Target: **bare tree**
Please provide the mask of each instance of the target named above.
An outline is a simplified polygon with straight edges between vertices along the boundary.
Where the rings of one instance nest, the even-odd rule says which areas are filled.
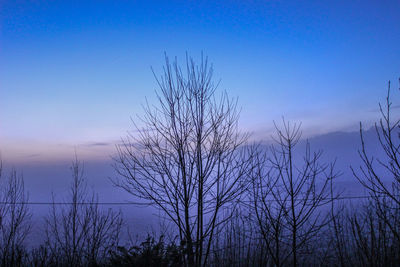
[[[330,213],[330,218],[329,229],[327,234],[327,238],[326,255],[332,259],[329,260],[337,265],[344,266],[350,266],[352,261],[351,260],[351,247],[350,243],[351,235],[349,234],[350,230],[348,216],[346,216],[346,212],[350,209],[346,209],[345,204],[348,206],[349,204],[348,202],[344,203],[336,199],[331,202]],[[330,189],[332,198],[334,196],[333,183],[331,183]]]
[[[373,263],[378,261],[383,262],[388,262],[388,258],[394,258],[398,260],[400,256],[399,252],[400,242],[400,134],[400,119],[396,118],[393,113],[393,104],[391,98],[391,86],[389,80],[386,99],[384,104],[379,104],[379,109],[381,117],[379,122],[375,123],[375,131],[379,147],[384,152],[383,157],[379,158],[373,153],[368,152],[367,144],[361,122],[360,127],[361,148],[359,154],[363,164],[357,169],[352,168],[353,175],[367,191],[369,195],[369,201],[368,210],[366,207],[367,218],[369,218],[368,224],[356,218],[351,221],[354,234],[359,246],[363,248],[364,256]],[[371,231],[366,233],[367,238],[361,238],[365,228]],[[393,254],[393,247],[396,253]]]
[[[360,266],[397,266],[400,259],[399,249],[400,247],[397,239],[391,230],[385,219],[382,219],[379,208],[375,206],[378,204],[373,199],[369,199],[366,203],[362,203],[357,210],[353,210],[348,219],[350,232],[351,232],[350,242],[352,243],[352,247],[351,251],[353,255],[353,262]],[[400,217],[400,213],[397,209],[397,216],[396,220],[399,221]],[[393,213],[393,210],[386,209],[387,213]],[[381,199],[381,201],[386,201],[385,199]]]
[[[334,164],[321,164],[321,151],[312,153],[308,141],[302,160],[295,158],[294,154],[296,146],[301,136],[300,125],[291,125],[284,121],[282,130],[275,125],[278,137],[274,139],[276,144],[270,146],[270,155],[258,154],[253,172],[251,199],[256,222],[269,254],[275,266],[287,265],[291,262],[294,266],[298,266],[301,253],[309,253],[310,245],[309,241],[316,236],[319,232],[328,222],[328,212],[321,211],[320,207],[332,201],[329,188],[330,181],[338,175],[334,170]]]
[[[159,78],[156,77],[160,90],[157,95],[159,106],[145,105],[145,115],[141,119],[143,127],[136,126],[138,135],[129,134],[118,148],[118,156],[115,160],[115,168],[120,177],[116,184],[135,196],[160,209],[175,225],[181,241],[185,246],[186,264],[193,266],[206,265],[216,227],[225,221],[218,218],[221,210],[241,195],[246,185],[244,181],[248,173],[251,162],[251,151],[242,147],[248,136],[240,134],[237,128],[238,114],[235,101],[230,100],[224,93],[218,100],[215,96],[216,85],[212,81],[213,69],[203,56],[198,66],[192,59],[186,58],[185,73],[176,61],[172,65],[167,57],[163,75]]]
[[[359,169],[359,172],[352,167],[353,174],[355,177],[368,192],[375,205],[377,214],[390,228],[399,243],[400,241],[400,225],[397,218],[400,205],[400,140],[399,136],[400,119],[392,118],[392,112],[393,105],[391,101],[390,89],[390,83],[389,81],[386,100],[384,105],[379,104],[379,109],[381,114],[381,118],[378,123],[375,123],[375,130],[380,147],[384,151],[385,158],[376,158],[367,152],[367,148],[361,122],[360,127],[361,147],[359,154],[363,164]]]
[[[263,240],[259,238],[258,233],[259,233],[250,218],[243,206],[239,206],[234,215],[218,234],[214,241],[212,253],[212,258],[209,264],[211,266],[267,266],[269,262],[269,255],[265,253],[266,249]]]
[[[101,210],[98,204],[97,198],[93,193],[90,197],[83,174],[83,167],[81,162],[76,158],[72,165],[72,174],[73,178],[70,189],[70,198],[62,203],[56,203],[53,195],[53,202],[49,216],[46,219],[46,226],[47,245],[50,249],[53,258],[56,265],[80,266],[83,265],[94,265],[98,264],[100,260],[104,260],[109,250],[117,248],[118,240],[122,224],[121,214],[119,212],[115,213],[110,209],[106,211]]]
[[[1,193],[0,198],[0,246],[1,266],[20,266],[22,263],[25,251],[24,242],[31,229],[31,215],[27,206],[28,196],[25,191],[23,178],[22,175],[18,177],[16,170],[13,169],[8,177],[3,179],[1,176],[2,169],[2,165],[0,160]]]

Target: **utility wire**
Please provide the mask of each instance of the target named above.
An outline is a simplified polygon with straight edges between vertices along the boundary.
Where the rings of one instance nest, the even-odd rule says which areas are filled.
[[[27,201],[29,202],[0,202],[0,205],[4,204],[5,205],[9,204],[22,205],[75,205],[73,204],[80,205],[143,205],[147,206],[151,204],[147,203],[133,202],[79,202],[75,203],[71,202],[31,202]]]
[[[70,202],[30,202],[31,201],[23,202],[8,202],[0,201],[0,205],[6,205],[10,204],[21,205],[74,205],[72,204],[81,205],[137,205],[148,206],[152,204],[150,203],[136,202],[80,202],[76,203]],[[382,196],[342,196],[330,198],[324,198],[327,200],[341,200],[362,199],[366,199],[374,197],[385,197],[385,195],[380,195]],[[264,201],[271,202],[276,202],[279,200],[273,199],[267,199]],[[297,199],[297,201],[305,201],[308,199]],[[245,201],[241,200],[241,202],[252,202],[250,201]],[[311,198],[308,200],[312,200]]]

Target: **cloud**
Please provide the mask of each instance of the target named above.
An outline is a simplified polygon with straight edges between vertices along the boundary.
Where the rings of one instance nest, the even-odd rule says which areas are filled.
[[[35,154],[31,154],[24,156],[27,158],[32,158],[41,156],[41,154],[37,153],[33,153]]]
[[[101,147],[114,145],[114,143],[108,142],[92,142],[84,144],[84,146],[91,147]]]

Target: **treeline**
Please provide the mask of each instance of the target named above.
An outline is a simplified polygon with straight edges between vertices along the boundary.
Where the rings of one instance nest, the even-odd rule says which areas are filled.
[[[96,193],[87,189],[82,164],[76,157],[72,165],[72,180],[68,198],[60,205],[54,199],[45,221],[45,241],[38,247],[29,250],[25,244],[31,229],[31,212],[27,204],[28,199],[22,179],[13,171],[2,179],[0,213],[0,258],[2,266],[397,266],[400,261],[400,121],[393,117],[393,108],[390,97],[390,83],[385,103],[380,105],[381,119],[375,126],[377,141],[384,152],[383,159],[370,154],[360,125],[360,146],[359,155],[363,165],[352,167],[353,179],[358,180],[368,194],[366,198],[353,202],[346,198],[335,184],[341,172],[335,168],[335,162],[324,162],[321,151],[312,149],[308,141],[300,154],[301,125],[284,121],[276,126],[274,141],[267,149],[263,145],[249,141],[249,135],[239,131],[237,101],[228,97],[226,93],[216,94],[217,85],[213,81],[213,68],[203,57],[198,65],[189,57],[181,68],[176,60],[171,64],[166,56],[163,75],[155,76],[160,89],[157,94],[158,105],[145,105],[144,115],[135,125],[136,131],[124,139],[114,160],[114,166],[117,176],[113,181],[115,185],[159,210],[168,230],[156,236],[150,235],[139,243],[121,241],[125,226],[121,213],[100,208]]]

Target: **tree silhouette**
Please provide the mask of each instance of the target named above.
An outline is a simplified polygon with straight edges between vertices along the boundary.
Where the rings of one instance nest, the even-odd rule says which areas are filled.
[[[295,149],[301,136],[300,125],[293,124],[283,121],[282,129],[276,126],[275,144],[270,146],[270,155],[261,153],[256,157],[253,173],[251,196],[255,220],[268,252],[275,266],[284,266],[290,263],[297,267],[300,263],[299,255],[306,250],[310,240],[318,234],[329,221],[329,212],[323,213],[319,208],[334,200],[337,196],[332,197],[329,184],[338,175],[334,169],[334,164],[325,164],[321,162],[322,151],[312,152],[308,141],[301,162],[294,156]]]
[[[1,266],[20,266],[24,257],[25,249],[24,245],[25,240],[31,229],[31,214],[26,203],[28,200],[28,196],[25,190],[22,174],[19,178],[15,169],[13,169],[8,177],[2,177],[2,165],[0,160],[0,176],[1,180],[0,203],[0,248]]]
[[[176,61],[171,65],[167,56],[163,76],[156,78],[160,90],[157,94],[159,106],[145,105],[145,115],[141,119],[144,127],[136,127],[139,136],[129,135],[118,148],[118,156],[115,160],[115,168],[121,177],[115,183],[130,193],[161,209],[176,227],[181,242],[185,248],[185,264],[192,266],[206,265],[216,227],[226,221],[219,216],[222,209],[232,203],[244,190],[246,186],[245,180],[250,169],[252,153],[251,149],[245,149],[242,145],[247,141],[247,135],[240,134],[237,128],[238,114],[235,101],[230,100],[225,93],[218,99],[215,94],[216,86],[213,82],[213,68],[203,56],[198,66],[192,59],[186,58],[185,73]]]
[[[51,253],[51,262],[56,265],[78,266],[87,265],[96,265],[105,260],[110,250],[114,250],[118,245],[122,221],[121,213],[115,213],[111,209],[104,211],[99,208],[97,197],[93,194],[89,194],[83,174],[83,164],[76,158],[72,165],[72,180],[69,198],[65,201],[65,205],[56,205],[53,195],[53,203],[49,215],[46,219],[46,233],[47,239],[46,244]]]

